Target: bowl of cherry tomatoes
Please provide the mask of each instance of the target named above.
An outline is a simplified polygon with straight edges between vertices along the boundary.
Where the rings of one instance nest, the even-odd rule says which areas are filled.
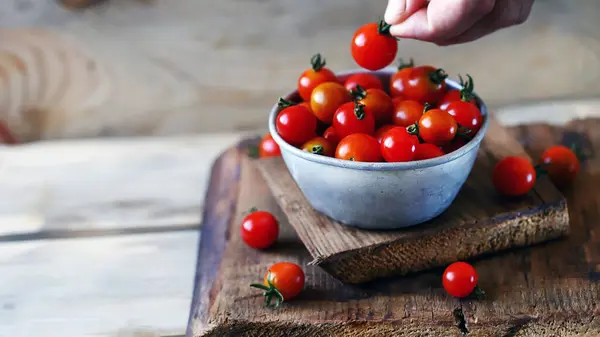
[[[313,208],[331,218],[346,225],[366,229],[397,229],[417,225],[432,219],[444,212],[454,200],[473,167],[480,144],[488,128],[487,108],[483,101],[474,93],[472,80],[456,82],[448,78],[443,70],[426,66],[402,65],[398,68],[387,68],[377,71],[354,70],[334,74],[313,58],[313,67],[300,77],[297,90],[280,99],[269,114],[269,133],[280,149],[281,155],[291,175]]]

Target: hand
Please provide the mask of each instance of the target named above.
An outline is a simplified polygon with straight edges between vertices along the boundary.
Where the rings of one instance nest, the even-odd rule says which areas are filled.
[[[492,33],[500,29],[520,24],[526,21],[530,13],[534,0],[388,0],[388,4],[385,14],[385,21],[392,25],[390,32],[393,36],[420,40],[432,42],[438,45],[449,45],[470,42]]]

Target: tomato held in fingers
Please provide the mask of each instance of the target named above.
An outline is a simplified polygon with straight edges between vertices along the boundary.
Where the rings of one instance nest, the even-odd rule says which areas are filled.
[[[438,109],[433,109],[425,112],[419,120],[418,125],[418,133],[424,142],[436,145],[437,146],[443,146],[451,142],[456,136],[458,128],[457,124],[454,118],[446,112]]]
[[[516,156],[509,156],[498,162],[494,167],[492,180],[495,187],[498,192],[504,195],[513,197],[525,195],[532,189],[536,181],[536,173],[534,168],[528,159]]]
[[[467,263],[463,262],[455,262],[448,266],[445,270],[442,277],[442,284],[447,293],[452,296],[458,298],[463,298],[471,295],[476,288],[478,281],[478,275],[474,267]]]
[[[358,85],[351,93],[355,101],[365,106],[373,115],[376,125],[383,125],[391,122],[392,114],[394,107],[391,97],[381,89],[365,89]]]
[[[283,301],[288,301],[294,298],[303,290],[305,283],[305,275],[302,269],[297,264],[289,262],[281,262],[271,265],[265,274],[263,284],[251,284],[251,286],[265,291],[263,295],[266,297],[266,307],[277,308]],[[276,300],[275,304],[271,304],[273,298]]]
[[[374,137],[380,144],[382,140],[382,139],[386,132],[390,130],[391,129],[397,127],[394,125],[388,124],[380,127],[374,132]]]
[[[407,64],[400,58],[400,63],[396,72],[391,76],[389,86],[389,90],[391,97],[396,98],[396,97],[405,98],[404,93],[405,88],[408,84],[409,76],[412,72],[412,68],[414,68],[414,62],[412,58]]]
[[[445,154],[440,148],[432,144],[424,143],[416,145],[415,155],[414,156],[414,160],[423,160],[430,159],[442,156]]]
[[[403,95],[406,99],[418,101],[423,104],[427,103],[435,105],[440,101],[447,91],[447,86],[445,80],[448,76],[443,69],[439,69],[429,66],[417,66],[419,67],[407,68],[409,73],[405,76],[405,80],[402,84],[402,90],[398,92]]]
[[[331,157],[335,154],[335,148],[333,144],[331,144],[328,140],[323,137],[315,137],[307,142],[301,147],[304,151],[315,154],[320,155]]]
[[[261,158],[277,156],[281,156],[281,152],[279,147],[270,134],[271,133],[267,133],[261,140],[260,144],[259,145],[259,157]]]
[[[338,145],[336,151],[335,158],[360,162],[379,162],[382,160],[380,148],[380,145],[375,138],[369,135],[361,133],[355,133],[343,138]]]
[[[250,247],[258,249],[264,249],[270,247],[277,239],[279,232],[279,227],[277,219],[270,213],[265,211],[258,211],[254,209],[243,219],[241,227],[241,236],[244,242]]]
[[[375,129],[375,121],[373,115],[369,109],[360,103],[348,102],[341,106],[336,112],[333,119],[333,126],[339,137],[343,138],[354,133],[359,133],[372,134]]]
[[[321,121],[327,124],[331,124],[332,122],[333,116],[338,108],[343,104],[352,100],[350,93],[346,90],[344,86],[336,82],[327,82],[317,86],[312,93],[310,101],[311,109],[315,116]]]
[[[314,115],[306,106],[300,105],[295,105],[285,108],[279,112],[276,121],[276,129],[278,134],[288,143],[292,145],[300,145],[313,138],[316,134],[317,120]]]
[[[302,73],[298,80],[298,92],[304,101],[309,101],[311,97],[311,94],[315,87],[322,83],[329,82],[336,82],[338,77],[329,69],[325,67],[326,63],[324,57],[323,59],[319,53],[313,55],[310,61],[311,63],[311,67]]]
[[[438,108],[445,111],[447,110],[449,104],[458,101],[464,101],[472,104],[476,107],[478,107],[474,94],[474,83],[471,77],[467,75],[468,79],[465,83],[459,75],[460,80],[460,84],[463,88],[460,90],[450,90],[443,96],[438,105]]]
[[[346,80],[344,84],[345,88],[349,91],[355,90],[357,85],[365,89],[379,89],[383,90],[383,85],[380,79],[375,75],[371,73],[357,73],[352,75]]]
[[[394,127],[385,133],[382,138],[381,145],[380,143],[382,157],[388,162],[405,162],[412,161],[414,158],[417,144],[419,143],[418,138],[409,134],[404,127]]]
[[[397,40],[389,34],[390,25],[381,20],[379,23],[369,23],[362,26],[356,31],[352,39],[351,48],[351,54],[356,63],[361,67],[372,71],[381,69],[389,65],[394,61],[398,49]]]
[[[333,126],[330,126],[324,131],[323,136],[326,140],[330,142],[333,146],[337,146],[341,139]]]
[[[564,187],[573,182],[580,169],[580,160],[573,150],[567,147],[560,145],[556,146],[553,146],[545,150],[541,157],[542,168],[548,173],[549,177],[554,184],[559,187]]]
[[[395,103],[393,112],[392,117],[392,122],[394,125],[406,127],[417,123],[422,116],[424,109],[424,105],[416,101],[410,100],[400,100]]]

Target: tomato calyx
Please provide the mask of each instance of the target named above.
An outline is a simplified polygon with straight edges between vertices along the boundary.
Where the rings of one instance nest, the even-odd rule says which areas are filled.
[[[443,83],[448,76],[448,75],[443,69],[439,68],[434,71],[430,72],[428,75],[429,80],[433,83],[439,85]]]
[[[381,35],[385,35],[390,37],[391,39],[390,29],[392,25],[387,23],[383,20],[379,20],[378,25],[378,33]]]
[[[425,103],[424,106],[423,113],[427,113],[426,112],[433,109],[434,107],[433,105],[429,103]]]
[[[457,136],[469,139],[471,135],[472,131],[472,130],[466,127],[459,125],[458,124]]]
[[[310,152],[314,154],[321,155],[324,153],[324,147],[321,145],[314,145],[310,150]]]
[[[247,147],[247,153],[248,157],[256,159],[257,158],[259,158],[260,154],[259,148],[257,145],[253,144],[252,144]]]
[[[468,78],[466,82],[463,82],[463,78],[459,76],[460,81],[460,85],[464,87],[460,90],[460,99],[465,102],[469,102],[471,101],[475,98],[474,93],[474,83],[472,77],[468,74],[466,74],[467,78]]]
[[[326,63],[326,60],[323,58],[319,52],[311,57],[310,61],[312,69],[316,72],[320,71],[321,69],[325,67]]]
[[[253,213],[258,211],[258,208],[253,206],[254,207],[252,207],[246,211],[241,214],[244,216],[246,216]]]
[[[399,58],[399,64],[397,69],[400,70],[408,68],[411,68],[415,66],[413,58],[410,58],[409,62],[403,62],[405,61],[401,58]]]
[[[249,286],[263,290],[264,290],[263,296],[265,296],[265,306],[269,308],[275,309],[281,305],[284,301],[284,298],[280,291],[272,284],[271,279],[271,272],[269,272],[267,277],[267,281],[269,286],[265,286],[264,284],[258,284],[254,283]],[[273,297],[275,297],[276,303],[272,304]]]
[[[285,98],[281,97],[278,100],[277,105],[281,108],[285,108],[299,104],[299,103],[284,99]]]
[[[355,88],[350,91],[350,95],[352,96],[355,101],[358,101],[366,98],[367,94],[366,90],[361,86],[358,83]]]
[[[411,135],[418,135],[419,133],[418,123],[416,123],[411,125],[407,127],[406,128],[407,132]]]
[[[364,111],[365,106],[364,104],[356,102],[355,105],[354,110],[354,114],[358,120],[363,120],[365,116],[365,109]]]

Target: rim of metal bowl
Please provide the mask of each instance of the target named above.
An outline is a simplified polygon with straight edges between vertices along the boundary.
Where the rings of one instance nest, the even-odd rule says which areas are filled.
[[[297,148],[289,144],[280,137],[276,131],[276,119],[279,108],[276,103],[271,110],[268,123],[270,134],[283,151],[289,152],[295,156],[317,163],[350,169],[379,171],[386,170],[406,170],[421,169],[444,164],[452,161],[470,152],[481,142],[484,137],[489,125],[489,115],[487,107],[481,98],[475,93],[476,98],[480,106],[480,109],[484,117],[484,121],[476,136],[458,150],[442,156],[430,159],[410,162],[357,162],[344,160],[313,154]],[[385,68],[379,71],[370,72],[380,76],[390,76],[397,70],[394,68]],[[336,73],[337,76],[348,76],[356,73],[368,71],[360,69],[355,69]],[[455,89],[459,90],[463,87],[457,82],[450,79],[446,79],[447,85]],[[298,93],[294,91],[284,97],[289,99]]]

